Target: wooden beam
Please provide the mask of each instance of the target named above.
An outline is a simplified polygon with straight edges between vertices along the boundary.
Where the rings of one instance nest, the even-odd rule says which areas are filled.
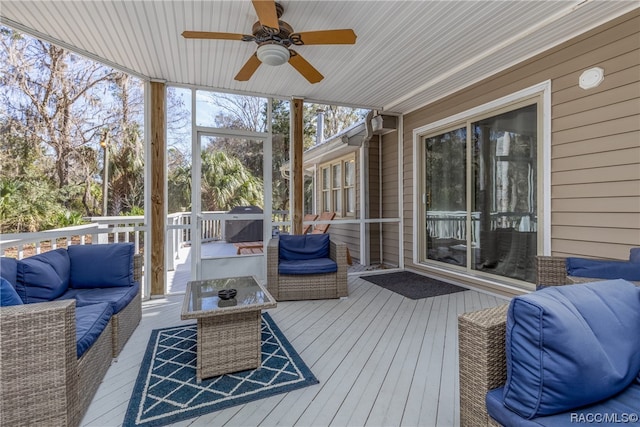
[[[164,196],[165,172],[165,156],[166,146],[165,123],[165,84],[160,82],[151,82],[151,109],[150,125],[151,129],[151,222],[150,230],[152,246],[145,245],[145,249],[151,251],[151,267],[148,271],[151,275],[151,297],[164,295],[165,291],[165,211],[166,201]]]
[[[293,201],[292,218],[292,234],[302,234],[303,226],[303,202],[304,196],[303,185],[304,181],[303,166],[303,99],[297,98],[293,98],[292,104],[293,130],[293,154],[291,176],[293,184],[293,192],[292,197]]]

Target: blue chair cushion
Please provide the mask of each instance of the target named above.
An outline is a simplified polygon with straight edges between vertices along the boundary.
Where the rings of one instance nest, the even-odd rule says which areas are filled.
[[[100,335],[105,329],[113,313],[110,303],[100,303],[80,307],[76,307],[75,316],[76,314],[76,341],[77,357],[80,358],[91,346],[98,339]]]
[[[629,261],[633,263],[640,263],[640,248],[633,248],[631,249],[630,250],[630,254]]]
[[[138,282],[134,282],[133,286],[123,287],[99,288],[94,288],[76,289],[72,288],[59,298],[59,300],[76,299],[76,306],[79,307],[105,302],[110,304],[114,314],[118,313],[123,309],[134,299],[138,292],[140,287]]]
[[[5,307],[17,305],[22,305],[23,301],[21,300],[12,284],[9,281],[2,277],[0,277],[0,307]]]
[[[308,260],[318,258],[329,258],[330,254],[330,236],[327,234],[308,234],[306,235],[281,235],[279,238],[279,261],[289,261]]]
[[[72,288],[99,288],[125,286],[132,286],[134,282],[133,273],[133,267],[134,247],[133,243],[115,243],[113,244],[79,245],[70,246],[68,249],[71,266],[70,282]]]
[[[4,257],[0,257],[0,275],[3,277],[13,285],[17,284],[17,260],[14,258]]]
[[[623,390],[634,381],[640,369],[640,288],[624,280],[551,287],[512,299],[507,315],[506,336],[507,381],[504,390],[504,405],[526,419],[563,412],[605,399]]]
[[[34,303],[50,301],[55,299],[63,294],[67,289],[69,285],[70,262],[66,249],[58,249],[26,258],[17,262],[17,279],[15,286],[17,293],[25,303]]]
[[[570,257],[566,259],[566,267],[568,276],[608,279],[622,279],[630,281],[640,281],[640,264],[628,261],[600,260],[596,259],[574,258]]]
[[[297,261],[280,261],[278,268],[279,274],[300,275],[334,273],[338,271],[337,263],[329,258],[317,258],[315,259]]]
[[[588,406],[553,415],[536,417],[529,420],[522,417],[505,407],[502,400],[503,388],[495,389],[487,393],[486,400],[487,412],[495,420],[503,426],[518,427],[564,427],[574,425],[583,426],[592,425],[613,427],[637,425],[637,420],[633,422],[639,411],[638,404],[640,400],[640,383],[633,383],[621,393],[601,402]]]

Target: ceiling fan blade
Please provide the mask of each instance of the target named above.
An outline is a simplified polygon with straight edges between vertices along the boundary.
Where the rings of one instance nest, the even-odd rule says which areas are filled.
[[[297,52],[290,50],[291,54],[289,61],[290,64],[312,84],[319,82],[324,78],[322,74],[317,70]]]
[[[252,0],[253,5],[256,11],[260,23],[263,27],[267,27],[275,29],[279,29],[278,17],[276,9],[276,5],[274,0]]]
[[[260,61],[257,56],[255,52],[244,65],[235,77],[234,79],[240,81],[248,81],[252,76],[260,65],[261,65],[261,61]]]
[[[334,30],[326,30],[303,32],[292,34],[292,36],[296,35],[299,36],[304,45],[335,44],[355,44],[357,36],[352,29],[338,29]]]
[[[242,40],[246,37],[253,37],[251,36],[246,36],[242,34],[226,33],[216,32],[194,31],[184,31],[182,34],[183,37],[189,39],[209,39],[232,40]]]

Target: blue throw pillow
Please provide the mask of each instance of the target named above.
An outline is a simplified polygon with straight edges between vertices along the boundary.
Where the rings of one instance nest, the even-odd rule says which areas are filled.
[[[113,244],[79,245],[70,246],[68,250],[71,263],[71,272],[70,276],[72,288],[88,288],[132,286],[134,282],[133,273],[133,267],[134,247],[133,243],[115,243]]]
[[[0,276],[4,277],[7,280],[11,283],[15,285],[17,282],[17,260],[14,258],[4,257],[0,257]]]
[[[55,299],[62,295],[68,289],[70,264],[68,255],[66,250],[61,248],[26,258],[17,262],[17,273],[16,290],[18,294],[25,303],[34,303],[50,301]]]
[[[629,261],[633,263],[640,263],[640,248],[633,248],[631,249],[630,250],[630,254]]]
[[[18,295],[12,284],[7,280],[1,277],[0,278],[0,307],[5,307],[17,305],[22,305],[23,302]]]
[[[504,405],[526,419],[567,411],[605,399],[620,392],[633,382],[640,369],[640,288],[624,280],[614,280],[605,282],[549,287],[533,293],[512,298],[507,317],[506,336],[507,380],[504,391]]]
[[[319,258],[328,258],[330,249],[330,234],[308,234],[306,235],[281,235],[279,238],[279,258],[286,261],[307,260]]]
[[[572,258],[570,257],[566,259],[566,268],[569,276],[606,279],[622,279],[630,281],[640,281],[640,264],[634,262],[578,258]]]

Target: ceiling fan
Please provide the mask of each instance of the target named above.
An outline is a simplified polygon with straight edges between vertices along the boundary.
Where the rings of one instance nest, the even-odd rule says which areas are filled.
[[[253,41],[258,45],[257,49],[234,78],[239,81],[248,81],[262,63],[274,66],[278,66],[288,62],[312,84],[320,81],[325,77],[298,53],[290,47],[294,45],[355,44],[356,36],[352,29],[342,29],[301,32],[295,32],[290,24],[279,20],[285,10],[282,5],[272,0],[252,0],[259,21],[252,26],[252,35],[199,31],[183,31],[182,36],[188,39],[206,39],[235,40],[249,42]]]

